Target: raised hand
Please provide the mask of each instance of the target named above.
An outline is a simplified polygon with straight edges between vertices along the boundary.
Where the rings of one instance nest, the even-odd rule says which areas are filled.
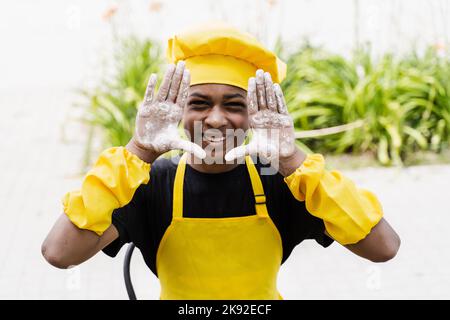
[[[187,98],[190,81],[190,73],[185,67],[185,63],[181,61],[176,65],[170,64],[166,72],[161,86],[156,97],[154,95],[156,83],[156,75],[152,74],[150,77],[144,100],[138,111],[136,119],[135,134],[133,139],[138,147],[153,154],[159,155],[174,149],[180,149],[192,153],[197,157],[201,159],[206,157],[205,151],[198,145],[183,139],[179,136],[178,125],[182,117]]]
[[[249,144],[240,146],[229,151],[225,157],[225,161],[231,161],[244,156],[258,154],[272,162],[282,158],[288,158],[296,152],[294,128],[292,119],[289,114],[281,88],[277,83],[273,84],[270,74],[259,69],[256,73],[256,80],[253,76],[249,79],[247,100],[248,104],[250,127],[253,133],[252,139]]]

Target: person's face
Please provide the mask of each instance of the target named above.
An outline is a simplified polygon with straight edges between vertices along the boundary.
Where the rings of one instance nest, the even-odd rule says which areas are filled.
[[[247,92],[240,88],[234,86],[222,84],[200,84],[191,86],[189,90],[189,94],[183,117],[185,130],[188,131],[191,141],[199,143],[200,140],[202,148],[206,151],[208,158],[221,161],[229,150],[241,144],[244,138],[243,132],[246,132],[248,128],[248,115],[246,99]],[[199,129],[201,129],[201,136],[199,136]]]

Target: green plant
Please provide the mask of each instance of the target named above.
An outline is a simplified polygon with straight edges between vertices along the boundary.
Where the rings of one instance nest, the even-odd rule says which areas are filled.
[[[396,58],[390,54],[385,54],[379,61],[375,61],[366,50],[360,50],[354,53],[352,59],[346,59],[341,56],[331,54],[322,49],[306,45],[288,57],[288,75],[282,85],[290,111],[297,129],[311,130],[351,123],[362,120],[364,125],[355,129],[314,139],[310,138],[301,141],[316,151],[338,153],[349,152],[370,152],[377,155],[378,160],[383,164],[401,164],[406,155],[418,149],[427,149],[438,151],[448,144],[450,123],[449,83],[450,65],[448,59],[439,57],[430,48],[422,58],[414,53],[406,57]]]
[[[103,80],[100,85],[91,91],[82,92],[87,99],[87,106],[86,119],[91,126],[100,128],[103,138],[104,147],[126,145],[132,136],[137,109],[143,98],[149,77],[151,73],[160,73],[162,60],[160,46],[155,42],[148,40],[142,40],[132,37],[120,41],[114,54],[113,76]]]

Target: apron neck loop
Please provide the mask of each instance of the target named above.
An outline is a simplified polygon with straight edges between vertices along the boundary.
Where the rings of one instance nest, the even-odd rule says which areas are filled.
[[[251,157],[246,155],[246,164],[249,174],[255,200],[255,206],[256,214],[261,217],[268,217],[268,211],[266,205],[266,198],[264,192],[263,186],[259,175]],[[184,153],[181,157],[177,167],[175,176],[173,194],[173,219],[181,219],[183,216],[183,190],[185,170],[186,166],[186,162],[188,154]]]

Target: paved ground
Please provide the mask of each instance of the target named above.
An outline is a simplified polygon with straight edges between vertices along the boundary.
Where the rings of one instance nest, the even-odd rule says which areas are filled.
[[[80,113],[69,105],[74,98],[69,91],[53,91],[44,87],[23,92],[10,90],[7,95],[0,98],[2,113],[0,120],[1,150],[0,165],[2,169],[0,188],[0,195],[2,223],[0,259],[0,298],[38,299],[60,298],[65,299],[126,299],[121,267],[124,251],[116,260],[101,254],[81,266],[71,270],[58,270],[45,263],[40,253],[41,242],[61,210],[60,199],[64,192],[78,186],[80,182],[79,170],[83,153],[84,129],[74,120]],[[415,167],[404,169],[379,169],[371,168],[344,172],[360,186],[373,190],[382,201],[387,218],[399,233],[402,239],[402,247],[394,261],[384,264],[373,264],[353,255],[336,243],[326,250],[312,241],[305,242],[296,249],[289,260],[282,268],[279,278],[279,288],[286,299],[306,298],[346,299],[385,298],[450,298],[450,253],[447,234],[450,212],[446,199],[450,185],[450,166],[445,165]],[[133,273],[139,298],[157,299],[159,288],[156,280],[144,266],[141,256],[137,253],[133,265]]]

